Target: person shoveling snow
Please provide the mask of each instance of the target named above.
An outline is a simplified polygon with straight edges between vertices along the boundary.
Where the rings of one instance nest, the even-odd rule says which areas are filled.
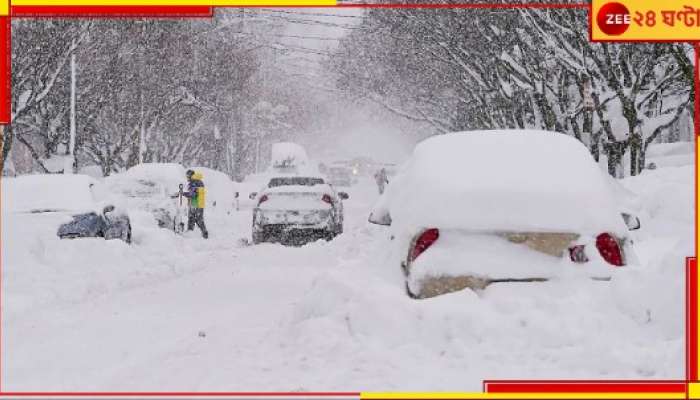
[[[203,238],[208,239],[208,233],[204,220],[204,213],[206,190],[204,186],[202,174],[189,169],[186,173],[188,184],[187,191],[183,192],[183,196],[189,199],[188,226],[188,232],[194,229],[195,224],[200,228]]]

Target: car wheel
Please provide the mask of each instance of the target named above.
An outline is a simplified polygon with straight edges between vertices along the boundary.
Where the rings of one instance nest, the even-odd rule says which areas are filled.
[[[262,232],[253,232],[252,234],[252,238],[253,244],[259,244],[265,241],[265,238]]]

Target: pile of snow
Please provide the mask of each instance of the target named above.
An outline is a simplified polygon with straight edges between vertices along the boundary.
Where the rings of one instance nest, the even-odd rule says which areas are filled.
[[[89,176],[82,175],[48,174],[46,175],[30,175],[11,178],[2,178],[2,212],[63,211],[85,211],[95,209],[95,201],[90,187],[98,183]]]
[[[674,166],[664,167],[654,170],[645,170],[638,176],[626,178],[620,181],[623,186],[638,196],[641,202],[640,213],[642,228],[637,234],[646,237],[650,231],[657,235],[666,235],[693,238],[695,234],[694,226],[695,188],[691,183],[695,181],[695,165],[690,165],[676,167]]]
[[[104,178],[102,171],[102,168],[98,165],[85,165],[87,166],[82,166],[78,169],[78,173],[80,174],[87,175],[96,179],[100,180]]]
[[[595,234],[606,231],[622,234],[626,231],[605,178],[587,150],[581,143],[566,135],[542,131],[476,131],[450,134],[432,137],[418,144],[411,159],[389,186],[385,200],[393,221],[412,230],[419,227],[467,228],[474,230],[498,230],[544,232],[570,232]]]
[[[657,168],[666,167],[676,167],[696,164],[695,163],[695,147],[693,142],[679,142],[675,143],[659,143],[651,144],[647,150],[646,155],[646,162],[647,166],[651,163],[655,164]]]

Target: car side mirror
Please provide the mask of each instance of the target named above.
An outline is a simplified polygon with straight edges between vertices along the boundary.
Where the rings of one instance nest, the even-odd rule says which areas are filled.
[[[350,198],[349,197],[348,193],[344,192],[339,192],[338,195],[342,200],[346,200]]]
[[[379,216],[375,216],[372,212],[369,217],[368,221],[373,224],[385,226],[390,226],[392,222],[390,215],[387,213],[385,213]]]
[[[625,223],[630,231],[637,230],[641,228],[641,223],[638,217],[635,216],[627,213],[622,213],[622,216]]]
[[[239,192],[235,192],[234,197],[234,198],[238,199],[240,195],[240,194]]]
[[[250,192],[249,198],[250,200],[254,200],[256,198],[257,194],[257,192],[252,192],[251,194]]]

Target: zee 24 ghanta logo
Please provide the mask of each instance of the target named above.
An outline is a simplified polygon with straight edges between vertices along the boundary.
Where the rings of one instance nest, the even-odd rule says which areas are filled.
[[[672,39],[681,37],[696,40],[700,39],[700,4],[695,0],[667,0],[663,1],[655,0],[628,0],[621,2],[608,2],[596,7],[595,22],[598,28],[604,35],[616,37],[635,39]]]

